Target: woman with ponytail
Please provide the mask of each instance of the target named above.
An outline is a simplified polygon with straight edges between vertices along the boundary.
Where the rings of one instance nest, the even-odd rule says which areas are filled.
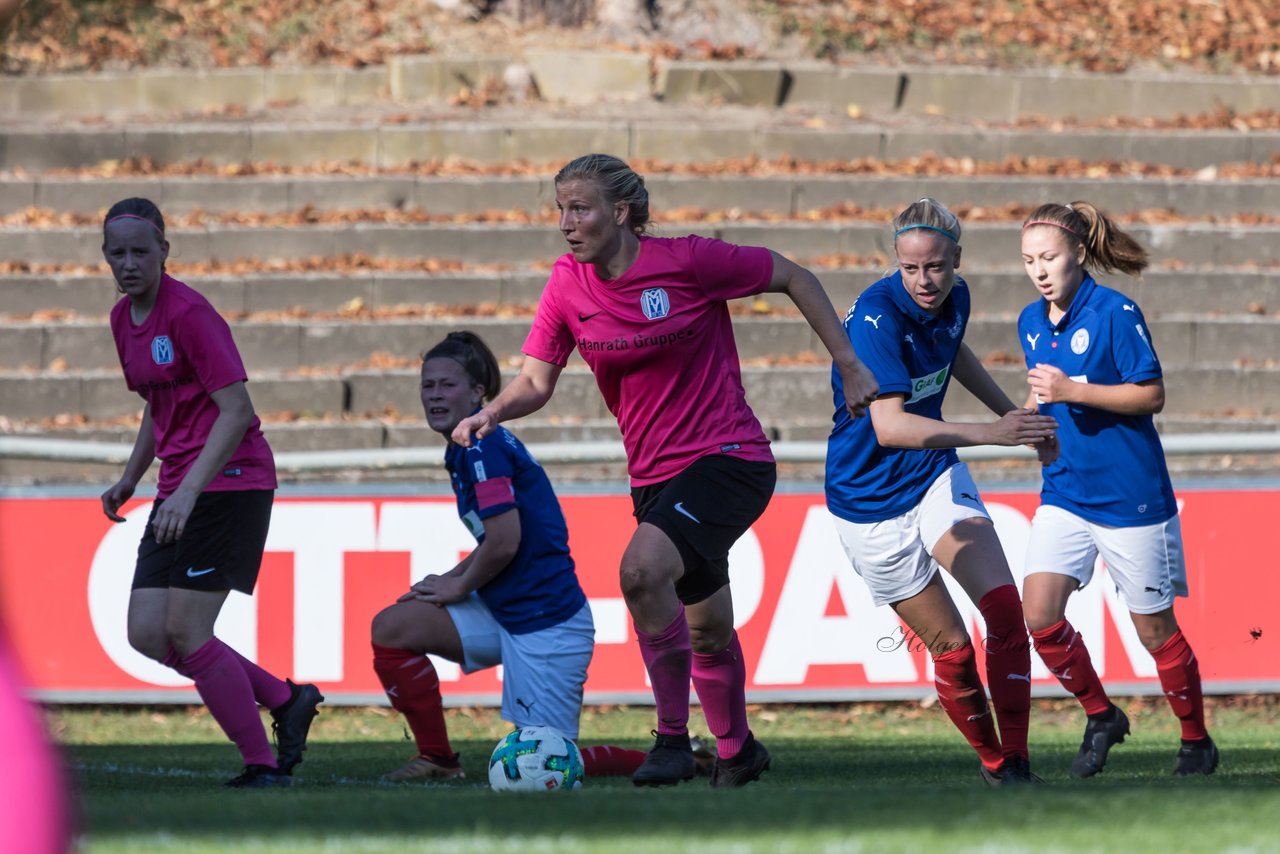
[[[1164,407],[1162,369],[1141,310],[1130,298],[1095,281],[1094,272],[1138,274],[1149,264],[1146,251],[1092,204],[1077,202],[1040,206],[1023,223],[1021,242],[1023,264],[1040,296],[1020,314],[1018,332],[1029,372],[1030,395],[1027,404],[1058,420],[1059,458],[1043,468],[1042,502],[1033,519],[1025,567],[1024,606],[1035,649],[1063,686],[1080,701],[1088,717],[1083,741],[1070,769],[1074,777],[1090,777],[1103,770],[1111,747],[1124,741],[1130,727],[1126,714],[1109,700],[1078,633],[1064,616],[1070,594],[1088,584],[1100,554],[1129,609],[1140,640],[1155,659],[1164,693],[1181,723],[1182,739],[1172,772],[1179,776],[1212,774],[1220,756],[1206,729],[1198,663],[1174,616],[1174,598],[1188,594],[1178,510],[1153,416]]]
[[[164,272],[169,250],[162,214],[151,201],[134,197],[114,204],[105,216],[103,253],[122,296],[112,309],[110,322],[127,385],[145,400],[141,426],[122,478],[102,495],[103,512],[115,523],[126,521],[118,512],[156,457],[162,459],[156,498],[140,544],[128,610],[128,639],[134,648],[192,680],[211,714],[242,753],[244,771],[225,785],[235,788],[286,787],[306,745],[307,733],[322,697],[316,687],[277,678],[213,636],[214,624],[231,589],[250,595],[258,577],[277,482],[273,457],[245,386],[247,376],[229,327],[202,295]],[[273,755],[259,715],[259,705],[270,710],[278,749]]]
[[[463,779],[463,768],[448,739],[438,676],[428,654],[459,663],[466,673],[503,665],[502,716],[517,727],[545,725],[576,741],[584,686],[594,646],[594,622],[570,555],[565,518],[545,472],[511,431],[501,427],[465,449],[449,440],[445,458],[461,519],[479,545],[447,572],[427,575],[374,618],[371,629],[375,670],[394,708],[404,714],[416,741],[417,753],[402,767],[383,776],[385,781]],[[483,340],[469,331],[452,332],[424,354],[419,394],[428,426],[448,440],[459,423],[496,395],[502,383],[497,360]],[[585,772],[590,775],[631,774],[645,758],[645,752],[608,746],[582,748]]]
[[[955,215],[933,198],[923,198],[899,212],[892,225],[898,271],[865,289],[844,318],[845,331],[856,352],[873,372],[880,390],[867,419],[851,419],[841,404],[844,397],[838,372],[832,371],[835,413],[828,443],[825,491],[839,537],[854,568],[866,582],[876,605],[890,605],[916,638],[923,640],[932,658],[941,707],[979,755],[981,779],[992,787],[1040,782],[1030,769],[1027,735],[1030,700],[1030,651],[1018,592],[993,525],[966,465],[958,460],[955,448],[983,445],[1040,445],[1052,436],[1054,420],[1017,407],[995,383],[963,340],[970,311],[969,288],[959,275],[961,224]],[[942,581],[941,570],[949,572],[982,614],[986,625],[985,662],[992,703],[988,704],[970,635]],[[992,423],[942,421],[942,402],[953,376],[1000,418]]]

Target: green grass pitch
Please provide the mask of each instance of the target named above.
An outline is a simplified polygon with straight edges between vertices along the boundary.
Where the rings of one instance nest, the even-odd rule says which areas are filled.
[[[1133,721],[1133,735],[1113,752],[1106,773],[1085,782],[1066,777],[1084,722],[1079,710],[1062,701],[1036,701],[1032,719],[1033,766],[1048,784],[1018,791],[987,790],[978,779],[976,757],[938,710],[915,703],[752,707],[753,729],[774,755],[774,767],[760,782],[739,790],[712,791],[703,778],[668,790],[636,790],[625,778],[589,779],[582,791],[541,794],[501,794],[488,790],[486,769],[489,752],[508,727],[489,709],[451,710],[451,736],[462,755],[468,780],[446,784],[379,784],[378,777],[413,755],[398,716],[385,709],[325,709],[313,727],[309,752],[290,790],[234,791],[220,785],[238,771],[238,757],[203,709],[135,710],[64,708],[51,712],[51,726],[75,771],[82,852],[491,852],[787,852],[1224,851],[1280,851],[1280,726],[1280,700],[1273,698],[1208,699],[1211,726],[1224,758],[1219,773],[1208,779],[1173,779],[1169,775],[1177,745],[1177,726],[1161,698],[1121,700]],[[587,709],[581,742],[648,747],[652,708]],[[692,727],[703,726],[696,707]]]

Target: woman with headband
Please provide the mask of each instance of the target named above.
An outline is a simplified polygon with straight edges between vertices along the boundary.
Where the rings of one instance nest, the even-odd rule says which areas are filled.
[[[1162,688],[1181,725],[1181,743],[1172,772],[1179,776],[1212,774],[1220,756],[1206,729],[1198,663],[1174,616],[1174,598],[1188,593],[1178,510],[1153,416],[1164,404],[1162,369],[1141,310],[1131,299],[1094,281],[1093,270],[1139,274],[1148,264],[1147,252],[1092,204],[1042,205],[1024,222],[1021,240],[1022,263],[1041,297],[1022,310],[1017,330],[1029,371],[1030,405],[1058,419],[1058,459],[1043,469],[1042,502],[1033,519],[1026,561],[1025,610],[1035,649],[1063,686],[1080,701],[1088,717],[1082,745],[1070,768],[1074,777],[1091,777],[1104,769],[1109,750],[1130,732],[1127,716],[1108,699],[1078,633],[1064,617],[1069,596],[1089,583],[1099,554],[1127,605],[1142,644],[1155,659]]]
[[[955,448],[982,445],[1042,445],[1054,435],[1055,419],[1018,408],[997,385],[963,341],[970,310],[970,291],[957,273],[961,256],[959,219],[938,202],[924,197],[896,215],[893,224],[897,271],[864,290],[847,314],[843,325],[859,358],[873,371],[880,390],[866,420],[847,417],[839,373],[831,374],[836,411],[827,454],[825,492],[842,543],[855,570],[866,581],[876,605],[889,604],[932,657],[940,705],[980,756],[980,777],[991,786],[1038,783],[1030,768],[1027,739],[1030,698],[1030,651],[1018,592],[992,523],[966,465],[959,462]],[[992,719],[969,633],[938,572],[948,570],[984,616],[986,668],[996,720]],[[1000,418],[988,423],[946,422],[940,412],[952,375]]]
[[[203,296],[164,272],[169,249],[162,214],[151,201],[133,197],[114,204],[105,216],[103,254],[122,296],[112,309],[110,323],[128,387],[145,400],[141,425],[122,478],[101,496],[104,513],[114,522],[126,521],[118,512],[156,457],[161,459],[157,495],[139,547],[127,618],[128,639],[133,648],[191,679],[209,711],[243,756],[244,771],[225,784],[233,788],[286,787],[306,747],[307,734],[321,696],[316,687],[277,678],[213,636],[214,623],[230,590],[251,594],[261,565],[276,484],[274,460],[245,387],[246,372],[228,326]],[[259,714],[259,705],[270,710],[277,749],[274,756]]]

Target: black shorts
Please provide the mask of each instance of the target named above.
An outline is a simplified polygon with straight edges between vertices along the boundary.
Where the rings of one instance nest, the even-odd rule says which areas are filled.
[[[140,544],[132,588],[177,588],[206,591],[234,590],[251,595],[256,583],[269,527],[274,490],[225,491],[205,492],[198,497],[181,537],[177,541],[161,545],[156,542],[153,527],[154,518],[164,500],[155,502]]]
[[[631,494],[637,523],[650,523],[662,530],[674,543],[682,558],[685,573],[676,581],[676,594],[685,605],[703,601],[729,583],[728,556],[731,547],[764,512],[776,484],[776,465],[771,462],[748,461],[724,454],[713,454],[699,458],[676,476],[664,482],[633,488]]]

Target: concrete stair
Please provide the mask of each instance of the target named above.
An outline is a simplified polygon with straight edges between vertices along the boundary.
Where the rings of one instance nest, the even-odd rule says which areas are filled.
[[[1280,85],[1269,79],[994,75],[958,69],[846,70],[759,64],[673,64],[636,84],[635,100],[466,110],[444,106],[447,67],[406,60],[358,74],[270,71],[228,72],[169,82],[161,72],[94,77],[25,79],[0,95],[0,263],[0,306],[0,433],[129,442],[140,402],[124,388],[105,318],[117,295],[100,262],[100,214],[117,198],[144,194],[169,216],[174,265],[216,265],[218,273],[182,275],[229,317],[251,376],[250,391],[277,451],[401,447],[437,442],[420,421],[416,357],[451,329],[480,331],[512,372],[550,262],[564,250],[552,221],[551,173],[571,156],[598,149],[656,164],[645,172],[662,235],[697,233],[773,248],[815,267],[839,312],[882,273],[892,250],[883,216],[833,212],[842,203],[880,212],[930,194],[957,208],[985,209],[965,222],[963,273],[973,289],[975,312],[967,341],[1016,401],[1026,393],[1013,317],[1035,296],[1019,266],[1017,206],[1085,198],[1118,216],[1147,215],[1151,223],[1125,226],[1153,252],[1154,266],[1142,279],[1103,278],[1142,304],[1167,372],[1168,403],[1159,423],[1166,432],[1278,428],[1280,412],[1280,130],[1044,129],[994,125],[1027,115],[1096,117],[1098,104],[1141,106],[1140,115],[1163,116],[1226,104],[1240,110],[1277,109]],[[741,304],[734,319],[748,395],[769,432],[781,440],[825,437],[833,402],[822,347],[783,297]],[[519,428],[526,441],[585,441],[618,436],[589,373],[575,356],[551,404]],[[265,226],[237,225],[234,216],[301,212],[404,211],[460,220],[387,224],[356,213],[352,222]],[[0,480],[110,477],[115,467],[0,461]],[[848,165],[858,158],[903,161],[944,175],[882,174]],[[83,123],[104,91],[132,91],[121,114]],[[253,112],[190,121],[173,113],[209,108],[211,97]],[[331,270],[353,254],[425,268]],[[948,395],[948,417],[983,416],[980,405],[957,387]],[[518,212],[535,224],[474,222],[492,211]],[[30,225],[31,208],[77,225]],[[289,174],[238,174],[264,163],[291,166]],[[324,272],[273,272],[301,261]],[[476,58],[469,74],[486,75],[494,66]],[[1011,157],[1032,158],[1003,171],[994,167]],[[544,57],[540,82],[559,72]]]

